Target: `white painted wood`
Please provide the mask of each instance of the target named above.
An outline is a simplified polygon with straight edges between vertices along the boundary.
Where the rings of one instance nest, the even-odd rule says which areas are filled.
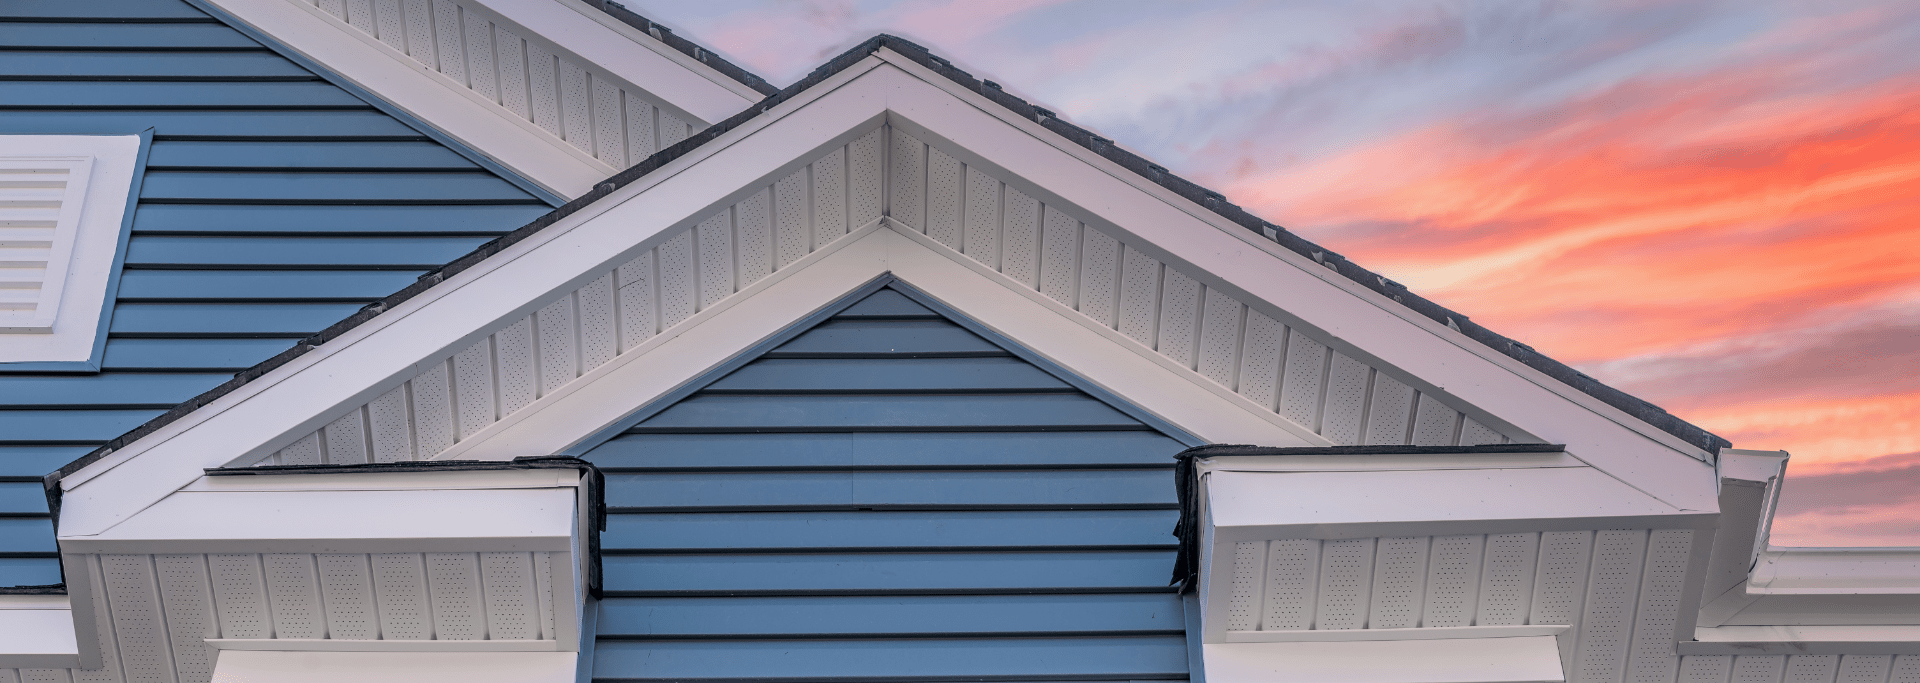
[[[1365,411],[1373,369],[1347,355],[1334,351],[1329,366],[1320,429],[1320,434],[1337,445],[1356,445],[1361,443],[1361,434],[1365,419]]]
[[[375,640],[380,636],[379,617],[375,603],[371,569],[368,554],[316,554],[317,573],[327,628],[327,638]]]
[[[1078,251],[1081,241],[1079,221],[1057,207],[1047,205],[1043,210],[1039,280],[1041,293],[1070,308],[1077,308],[1078,278]]]
[[[1642,530],[1602,530],[1597,533],[1593,546],[1591,574],[1588,583],[1588,592],[1581,617],[1574,665],[1578,677],[1585,680],[1617,680],[1622,677],[1630,647],[1642,570],[1645,563],[1647,532]]]
[[[213,667],[213,652],[205,645],[205,639],[219,636],[207,566],[204,555],[156,555],[152,558],[177,677],[182,681],[208,681]]]
[[[965,172],[965,204],[963,209],[965,240],[962,251],[972,259],[997,271],[1001,265],[1000,235],[1001,231],[1001,197],[1002,183],[976,168],[968,167]]]
[[[120,239],[132,175],[141,147],[140,136],[0,135],[0,260],[10,266],[0,271],[0,362],[100,362],[93,356],[108,285]]]
[[[359,653],[363,652],[446,653],[563,652],[556,640],[378,640],[320,639],[278,639],[256,640],[215,639],[206,643],[215,650],[241,652],[314,652]]]
[[[1683,658],[1677,678],[1680,683],[1729,683],[1733,657],[1729,655],[1691,655]]]
[[[579,289],[576,294],[578,308],[580,372],[591,370],[611,360],[619,352],[618,323],[613,285],[614,273],[608,272]]]
[[[409,380],[407,384],[407,393],[412,402],[410,418],[413,422],[417,459],[428,459],[451,446],[457,440],[453,411],[453,397],[449,381],[448,360],[428,365],[421,374]]]
[[[696,226],[698,250],[698,280],[700,308],[707,308],[732,295],[736,290],[736,280],[732,213],[730,209],[724,209]]]
[[[848,232],[848,202],[847,153],[845,148],[835,148],[812,165],[811,178],[814,186],[812,196],[814,208],[814,248],[817,249],[837,240]]]
[[[1270,541],[1266,571],[1266,586],[1261,629],[1267,631],[1303,630],[1312,628],[1317,595],[1321,541],[1309,539],[1287,539]]]
[[[1543,636],[1558,636],[1569,632],[1569,627],[1562,625],[1545,625],[1541,626],[1484,626],[1331,630],[1273,630],[1228,632],[1226,643],[1287,642],[1348,642],[1426,640],[1449,640]]]
[[[277,638],[320,638],[326,636],[325,621],[320,604],[319,585],[312,554],[270,553],[262,556],[269,605],[274,625],[273,635]]]
[[[484,337],[457,353],[451,362],[454,368],[453,378],[457,403],[458,436],[462,441],[497,420],[493,371],[494,361],[490,337]]]
[[[225,650],[220,658],[216,681],[271,681],[275,683],[336,683],[343,680],[359,683],[569,683],[577,678],[576,652],[318,652]]]
[[[908,226],[924,233],[926,228],[926,196],[927,148],[924,143],[898,129],[892,129],[889,144],[891,154],[888,166],[891,174],[887,185],[889,192],[889,208],[888,215]]]
[[[1262,579],[1265,573],[1264,562],[1267,544],[1263,542],[1241,542],[1234,545],[1231,575],[1231,593],[1226,614],[1226,628],[1231,631],[1254,630],[1260,622],[1262,607],[1261,603]]]
[[[1480,600],[1474,621],[1475,625],[1514,625],[1526,623],[1529,616],[1539,543],[1539,533],[1492,534],[1487,537],[1483,574],[1481,578]]]
[[[1082,231],[1081,264],[1077,294],[1077,308],[1084,314],[1106,328],[1112,329],[1117,326],[1118,297],[1121,278],[1121,246],[1118,241],[1096,230],[1086,229]]]
[[[538,396],[538,369],[536,363],[532,315],[520,319],[493,334],[494,348],[495,378],[499,411],[502,416],[511,414],[533,402]]]
[[[1433,536],[1429,563],[1424,583],[1425,596],[1419,626],[1426,627],[1461,627],[1474,625],[1474,616],[1477,608],[1483,558],[1485,557],[1486,537],[1481,535]]]
[[[620,311],[620,347],[622,352],[629,350],[657,334],[659,327],[657,280],[654,276],[655,251],[649,250],[619,267],[615,272],[617,280]]]
[[[1366,435],[1366,444],[1408,444],[1415,395],[1415,391],[1406,384],[1384,372],[1375,372]]]
[[[738,283],[740,287],[748,286],[770,274],[773,270],[774,252],[774,239],[771,222],[770,189],[762,189],[735,205],[735,230],[738,247]]]
[[[1425,598],[1425,587],[1431,538],[1423,536],[1379,538],[1376,542],[1376,552],[1367,628],[1413,628],[1420,625],[1421,612]]]
[[[926,188],[926,209],[927,215],[926,234],[947,248],[959,251],[963,249],[964,243],[962,219],[964,187],[966,174],[963,164],[938,148],[929,147],[927,157]]]
[[[1694,531],[1685,529],[1659,529],[1651,531],[1647,542],[1646,559],[1636,608],[1626,680],[1632,683],[1666,683],[1675,679],[1678,659],[1673,646],[1678,637],[1677,628],[1683,610],[1689,607],[1683,597],[1691,555]]]
[[[482,640],[487,638],[487,625],[476,553],[425,553],[425,562],[428,590],[436,639],[444,640]]]
[[[1194,369],[1202,306],[1203,286],[1179,271],[1169,268],[1164,271],[1163,285],[1159,305],[1161,316],[1157,324],[1158,338],[1153,348],[1183,368]]]
[[[571,381],[579,375],[579,353],[572,296],[563,296],[541,308],[535,315],[535,325],[537,332],[540,395],[544,395]]]
[[[380,627],[380,638],[387,640],[425,640],[433,638],[433,622],[427,587],[423,556],[417,553],[375,553],[370,555],[372,578]]]
[[[390,390],[367,405],[368,431],[371,437],[373,462],[393,462],[413,460],[411,420],[408,409],[408,388],[404,384]]]
[[[1235,389],[1234,381],[1239,365],[1240,342],[1245,308],[1240,302],[1217,290],[1209,289],[1204,294],[1196,363],[1196,369],[1203,376],[1227,389]]]
[[[1787,655],[1735,655],[1731,670],[1731,682],[1736,683],[1782,683]]]
[[[1411,443],[1418,446],[1441,446],[1454,445],[1459,414],[1430,395],[1422,392],[1417,403],[1418,407],[1413,428]]]
[[[1207,680],[1217,683],[1489,683],[1534,683],[1563,680],[1553,635],[1515,637],[1472,637],[1426,640],[1383,640],[1331,642],[1208,643],[1202,649]]]
[[[885,192],[884,186],[885,178],[884,167],[885,128],[877,128],[852,141],[846,147],[848,214],[848,229],[867,224],[883,215]]]
[[[1002,211],[1003,223],[1001,230],[1001,273],[1027,288],[1039,288],[1041,238],[1040,231],[1041,206],[1038,201],[1008,185],[1004,190]]]
[[[66,543],[70,552],[197,552],[230,553],[251,550],[280,553],[334,551],[351,542],[353,548],[390,553],[392,548],[442,551],[454,549],[552,551],[570,548],[573,488],[550,480],[545,488],[511,487],[470,489],[429,487],[372,488],[373,482],[331,490],[274,490],[182,491],[151,507],[148,511],[103,534]],[[368,479],[376,474],[349,475]],[[192,534],[180,533],[183,528],[195,529]]]
[[[808,198],[811,190],[810,168],[804,167],[794,171],[774,184],[772,191],[772,204],[774,243],[774,270],[783,269],[807,255],[812,249],[811,210]]]
[[[1327,346],[1309,337],[1298,329],[1290,329],[1282,378],[1283,386],[1279,403],[1279,413],[1284,417],[1307,428],[1317,428],[1327,370],[1329,351]]]
[[[1162,265],[1156,260],[1128,246],[1123,246],[1118,307],[1118,330],[1127,337],[1151,348],[1157,344],[1160,310]]]
[[[479,554],[486,622],[489,639],[502,640],[536,640],[540,638],[540,607],[536,592],[532,552],[484,552]]]
[[[1357,629],[1366,627],[1369,611],[1376,538],[1323,541],[1321,554],[1320,581],[1316,598],[1314,629],[1325,630]]]
[[[221,638],[270,638],[274,634],[259,555],[250,554],[207,554]]]

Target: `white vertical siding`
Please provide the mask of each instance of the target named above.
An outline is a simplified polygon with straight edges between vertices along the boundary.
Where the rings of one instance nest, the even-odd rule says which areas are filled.
[[[430,459],[616,358],[848,234],[846,159],[866,158],[872,173],[877,175],[882,129],[877,129],[759,188],[750,188],[741,201],[688,222],[655,246],[602,273],[578,289],[555,297],[533,313],[493,331],[448,358],[422,363],[422,371],[367,404],[348,409],[326,427],[298,438],[260,464],[341,464]],[[856,204],[877,213],[881,204],[878,185],[867,182],[869,195]],[[855,154],[850,148],[865,145],[871,153]]]
[[[670,112],[642,90],[538,37],[522,37],[496,16],[477,4],[455,0],[319,0],[321,9],[338,22],[339,29],[361,32],[409,57],[454,86],[472,91],[476,98],[492,105],[501,115],[528,121],[568,145],[616,169],[631,165],[706,126]]]

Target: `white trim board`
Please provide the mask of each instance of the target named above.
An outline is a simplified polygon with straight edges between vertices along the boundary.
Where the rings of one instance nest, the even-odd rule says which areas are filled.
[[[213,681],[245,681],[253,683],[336,683],[343,680],[361,683],[574,683],[578,654],[574,652],[353,652],[257,651],[220,649],[212,676]]]
[[[0,310],[0,363],[89,362],[106,326],[102,324],[129,205],[129,197],[143,146],[141,136],[49,135],[0,135],[0,173],[10,182],[0,192],[7,204],[0,214],[0,260],[0,283],[0,302],[11,310]]]
[[[1093,222],[1154,245],[1216,285],[1244,295],[1244,301],[1333,336],[1543,440],[1566,444],[1592,465],[1682,510],[1714,510],[1712,469],[1673,447],[1554,392],[1520,372],[1464,349],[1463,345],[1328,280],[1325,275],[1252,244],[1242,231],[1201,222],[1184,206],[1136,187],[1058,147],[1051,133],[1027,131],[1003,119],[997,106],[957,97],[910,71],[869,58],[607,197],[264,377],[69,477],[61,528],[73,535],[89,535],[195,479],[201,467],[218,466],[246,453],[269,453],[331,411],[365,402],[486,330],[511,321],[645,249],[684,221],[738,200],[735,190],[772,179],[816,152],[883,120],[917,128],[1018,178],[1046,178],[1044,187]],[[1253,424],[1244,408],[1182,421],[1141,391],[1164,384],[1165,372],[1113,372],[1153,362],[1121,345],[1101,343],[1100,333],[935,251],[889,246],[884,251],[884,268],[1058,363],[1061,357],[1028,332],[1055,325],[1078,327],[1088,353],[1111,357],[1112,370],[1100,371],[1085,363],[1063,365],[1203,438],[1305,446],[1305,439],[1262,417],[1253,433],[1230,425]],[[472,442],[462,457],[522,455],[561,436],[500,438],[512,425],[501,425],[501,435]],[[1182,378],[1187,394],[1205,394],[1214,405],[1232,400]],[[949,287],[935,282],[934,273],[966,274],[951,280],[981,284]],[[821,303],[858,285],[823,286]],[[802,267],[788,279],[831,277]],[[760,338],[743,335],[728,342],[737,351]],[[925,238],[888,229],[893,241]],[[751,308],[764,292],[732,306]],[[846,248],[822,258],[855,257]],[[867,273],[883,267],[871,253]]]

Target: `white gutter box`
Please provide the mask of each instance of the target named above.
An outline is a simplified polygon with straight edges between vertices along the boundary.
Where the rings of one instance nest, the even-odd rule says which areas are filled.
[[[335,683],[343,681],[365,683],[573,683],[576,675],[575,652],[504,652],[482,653],[418,652],[331,652],[222,650],[219,655],[211,679],[213,683]]]

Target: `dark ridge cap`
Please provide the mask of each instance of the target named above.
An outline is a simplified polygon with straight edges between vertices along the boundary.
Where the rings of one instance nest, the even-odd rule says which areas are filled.
[[[1465,454],[1558,453],[1566,451],[1563,444],[1508,443],[1464,446],[1363,445],[1359,446],[1309,447],[1270,447],[1247,445],[1213,444],[1190,448],[1175,456],[1177,458],[1204,458],[1222,456],[1296,456],[1319,455],[1354,456],[1375,455],[1442,455]]]
[[[698,132],[597,184],[587,193],[433,271],[423,274],[416,282],[366,307],[227,381],[116,438],[43,478],[57,526],[60,480],[333,339],[572,214],[805,91],[885,47],[1002,106],[1234,222],[1403,305],[1714,455],[1731,443],[1639,399],[1605,385],[1518,342],[1492,332],[1455,313],[1278,226],[1266,222],[1227,201],[1224,196],[1182,178],[1090,132],[1054,117],[1051,112],[982,82],[916,44],[888,34],[879,34],[829,60],[795,83],[741,112]]]
[[[776,95],[779,90],[760,77],[722,58],[711,50],[706,49],[674,33],[671,29],[656,23],[612,0],[582,0],[587,4],[628,25],[647,33],[656,39],[714,69],[724,75],[766,96]]]

